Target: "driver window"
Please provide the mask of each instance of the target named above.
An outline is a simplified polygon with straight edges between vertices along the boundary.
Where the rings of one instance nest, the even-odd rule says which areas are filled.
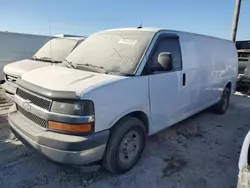
[[[159,72],[164,71],[162,72],[166,72],[166,70],[162,68],[158,61],[158,55],[163,52],[167,52],[171,53],[172,57],[172,63],[173,69],[170,71],[175,71],[180,70],[182,69],[182,65],[181,54],[180,50],[179,39],[177,38],[164,38],[160,40],[156,46],[155,50],[153,54],[150,59],[149,66],[150,66],[150,70],[158,70]]]

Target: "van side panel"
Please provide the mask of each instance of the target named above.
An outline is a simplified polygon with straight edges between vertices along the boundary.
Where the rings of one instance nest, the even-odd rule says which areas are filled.
[[[226,41],[224,40],[203,38],[207,45],[203,47],[205,52],[206,50],[206,54],[203,58],[205,60],[200,62],[200,66],[203,74],[200,74],[200,77],[203,82],[204,79],[206,87],[202,88],[201,87],[203,95],[199,98],[205,97],[209,101],[217,100],[216,103],[220,98],[222,93],[227,83],[231,82],[234,86],[236,81],[237,75],[237,52],[232,42]],[[206,62],[206,59],[209,59],[209,62]]]
[[[199,72],[199,53],[197,49],[196,50],[196,45],[195,40],[194,40],[192,35],[179,33],[179,37],[180,36],[179,40],[180,40],[181,49],[183,66],[183,71],[186,75],[186,88],[183,88],[181,92],[185,92],[185,95],[182,95],[181,100],[181,104],[180,102],[179,107],[180,108],[185,105],[189,107],[187,108],[182,108],[180,112],[185,114],[189,113],[189,111],[197,107],[198,102],[199,92],[200,92],[198,88],[200,87]]]
[[[198,86],[199,90],[199,94],[197,108],[202,107],[206,107],[212,103],[215,103],[219,100],[220,92],[218,89],[223,86],[220,84],[219,77],[216,76],[215,67],[216,62],[217,64],[217,57],[214,56],[215,54],[214,50],[216,50],[216,49],[213,38],[200,36],[194,36],[195,46],[198,56],[199,69],[197,73],[198,75],[199,82]],[[221,65],[225,64],[224,63],[223,61],[219,61],[220,66]],[[214,45],[214,49],[213,48]]]
[[[114,125],[119,119],[128,114],[132,112],[139,111],[144,112],[149,119],[149,106],[148,83],[148,76],[139,76],[137,77],[127,77],[123,79],[118,80],[114,82],[105,84],[99,87],[94,87],[93,89],[87,90],[80,97],[84,99],[89,99],[93,101],[95,106],[95,132],[96,132],[108,129]],[[150,134],[150,128],[149,131]]]
[[[187,73],[187,80],[194,83],[190,85],[190,99],[195,105],[193,110],[196,111],[196,109],[203,109],[217,102],[220,98],[223,90],[227,83],[231,82],[232,86],[232,93],[234,91],[237,75],[237,52],[234,43],[226,40],[205,36],[187,33],[179,34],[183,38],[182,42],[183,63],[183,68]]]
[[[219,101],[224,88],[229,81],[232,85],[232,92],[234,92],[237,76],[237,52],[234,44],[230,41],[225,40],[212,37],[189,33],[183,32],[170,32],[179,35],[182,57],[183,67],[183,71],[186,75],[186,87],[180,87],[179,92],[182,94],[178,94],[179,98],[179,105],[178,103],[179,112],[178,116],[175,120],[177,121],[165,126],[167,127],[184,119],[194,114],[211,106]]]

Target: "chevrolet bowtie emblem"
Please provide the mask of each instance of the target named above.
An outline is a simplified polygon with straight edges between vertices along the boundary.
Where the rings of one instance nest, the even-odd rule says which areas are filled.
[[[25,100],[23,103],[23,107],[26,111],[30,111],[31,109],[31,104],[30,106],[31,102],[30,100]]]

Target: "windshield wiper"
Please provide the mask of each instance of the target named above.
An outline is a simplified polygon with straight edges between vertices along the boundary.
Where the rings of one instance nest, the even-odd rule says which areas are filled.
[[[49,57],[39,57],[33,56],[33,58],[31,59],[37,60],[46,61],[54,63],[56,63],[58,62]]]
[[[77,69],[78,68],[84,68],[95,71],[100,73],[104,73],[107,74],[108,72],[104,67],[100,66],[98,66],[86,63],[87,64],[76,64],[75,68]]]
[[[69,60],[65,60],[63,61],[67,63],[68,66],[69,64],[69,67],[67,66],[69,68],[76,68],[73,63],[74,62],[67,61]]]

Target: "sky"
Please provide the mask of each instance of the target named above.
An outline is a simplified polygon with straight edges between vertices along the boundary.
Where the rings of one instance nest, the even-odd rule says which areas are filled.
[[[231,38],[231,30],[235,4],[235,0],[122,0],[32,0],[0,0],[0,30],[5,31],[38,34],[48,35],[61,34],[70,34],[87,36],[94,32],[101,30],[114,28],[137,27],[142,23],[143,27],[153,27],[186,31],[214,36],[229,39]],[[237,40],[250,39],[250,0],[242,0],[239,24],[237,36]]]

